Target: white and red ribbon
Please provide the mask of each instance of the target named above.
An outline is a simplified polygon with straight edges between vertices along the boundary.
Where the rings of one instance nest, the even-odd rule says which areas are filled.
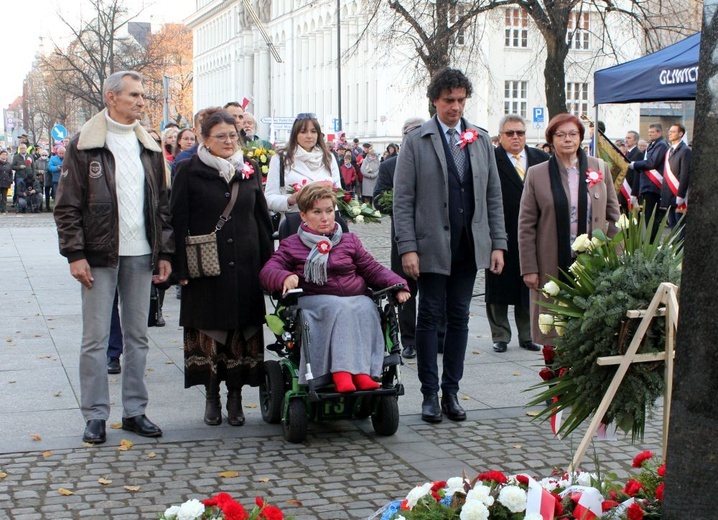
[[[674,196],[677,196],[679,187],[679,181],[673,172],[669,162],[670,156],[669,158],[670,153],[666,153],[664,170],[665,178],[667,184]]]
[[[528,476],[529,488],[527,494],[526,516],[532,513],[541,515],[542,520],[554,520],[556,498],[548,491],[532,478]]]
[[[478,137],[478,132],[473,129],[468,129],[460,134],[460,139],[456,142],[460,149],[466,146],[466,145],[471,143],[475,141]]]
[[[631,199],[632,195],[632,189],[630,185],[625,178],[621,186],[621,192],[627,202],[628,209],[631,210],[633,209],[633,203]]]
[[[242,169],[242,178],[245,179],[249,179],[254,173],[254,169],[251,164],[247,163],[249,162],[244,162]]]
[[[656,169],[652,169],[645,172],[649,179],[660,189],[662,188],[663,181],[663,177]]]

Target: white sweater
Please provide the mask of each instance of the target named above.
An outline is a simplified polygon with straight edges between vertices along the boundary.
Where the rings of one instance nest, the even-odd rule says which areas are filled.
[[[116,122],[107,115],[107,128],[106,145],[113,155],[115,160],[115,180],[118,204],[120,240],[119,249],[119,256],[137,256],[151,254],[152,250],[147,238],[144,213],[145,193],[145,173],[140,158],[141,148],[133,128],[137,123],[127,125]]]

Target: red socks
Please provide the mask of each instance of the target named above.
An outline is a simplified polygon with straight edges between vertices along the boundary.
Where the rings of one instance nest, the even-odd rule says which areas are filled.
[[[336,388],[337,392],[346,393],[356,391],[356,387],[352,381],[352,376],[350,373],[343,371],[332,373],[332,378]]]
[[[358,390],[370,390],[380,388],[380,383],[376,382],[367,374],[361,374],[353,375],[348,372],[341,371],[332,373],[332,378],[336,388],[336,391],[340,393],[346,393]]]
[[[369,375],[365,374],[358,374],[352,376],[353,381],[357,388],[361,390],[367,390],[378,389],[381,385],[377,382],[372,379]]]

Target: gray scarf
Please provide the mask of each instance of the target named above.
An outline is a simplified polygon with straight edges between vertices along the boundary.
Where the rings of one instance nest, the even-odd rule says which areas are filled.
[[[305,281],[319,285],[323,285],[327,280],[327,266],[330,250],[341,241],[343,233],[341,226],[335,223],[335,228],[334,232],[330,237],[319,234],[315,234],[304,229],[305,224],[301,225],[298,230],[298,235],[303,244],[311,249],[309,254],[306,259],[304,273]]]

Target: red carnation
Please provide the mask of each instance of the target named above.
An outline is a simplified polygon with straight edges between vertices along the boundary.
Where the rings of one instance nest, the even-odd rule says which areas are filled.
[[[554,511],[555,517],[559,517],[564,514],[564,509],[562,505],[560,497],[556,495],[553,495],[555,499],[555,509]]]
[[[431,488],[431,491],[437,491],[441,489],[446,487],[446,481],[438,481],[434,482]]]
[[[258,496],[256,497],[255,498],[255,503],[258,507],[262,508],[265,504],[262,498]]]
[[[553,363],[555,358],[555,350],[552,346],[548,345],[544,345],[542,351],[545,363],[548,365]]]
[[[477,478],[483,481],[494,481],[499,484],[503,484],[507,483],[508,479],[502,472],[498,471],[489,471],[484,473],[479,474]]]
[[[441,501],[442,497],[435,491],[432,490],[431,493],[432,498],[434,498],[437,502]]]
[[[268,520],[283,520],[284,516],[280,509],[274,506],[265,506],[261,513],[259,517]]]
[[[632,497],[636,495],[642,488],[642,484],[634,479],[629,479],[623,491],[623,492]]]
[[[602,512],[606,512],[615,507],[620,506],[619,502],[612,500],[604,500],[602,503]]]
[[[226,520],[245,520],[249,518],[249,516],[246,512],[242,505],[235,501],[224,503],[221,508]]]
[[[610,491],[609,491],[608,495],[611,500],[617,500],[617,495],[616,491],[612,490]]]
[[[662,477],[665,477],[665,464],[664,462],[657,470],[657,474]]]
[[[527,485],[529,484],[529,478],[525,475],[518,475],[517,474],[516,479],[520,484]]]
[[[555,378],[556,376],[555,372],[551,369],[547,367],[545,367],[540,370],[539,374],[543,381],[548,381]]]
[[[345,192],[343,196],[343,200],[348,203],[351,202],[352,198],[352,197],[351,193],[347,192]]]
[[[646,450],[638,454],[633,460],[632,466],[635,468],[640,468],[644,462],[652,458],[654,454],[650,451]]]
[[[656,489],[655,494],[656,498],[661,502],[663,502],[664,491],[665,483],[662,482]]]
[[[627,510],[627,516],[629,520],[642,520],[644,516],[644,512],[638,503],[634,502],[629,507]]]

